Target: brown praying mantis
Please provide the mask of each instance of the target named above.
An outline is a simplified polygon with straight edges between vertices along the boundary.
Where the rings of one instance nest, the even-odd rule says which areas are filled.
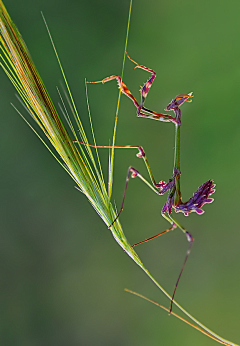
[[[161,214],[171,225],[171,227],[149,238],[132,245],[133,247],[153,239],[173,230],[178,227],[186,236],[189,244],[183,264],[175,286],[171,301],[169,313],[171,314],[173,302],[177,287],[192,247],[194,239],[190,233],[172,216],[172,211],[184,213],[187,217],[191,212],[195,212],[200,215],[205,211],[201,209],[204,204],[212,203],[214,199],[209,197],[215,192],[213,181],[209,180],[200,186],[190,199],[186,202],[182,201],[180,185],[180,139],[181,117],[181,111],[179,107],[185,102],[191,102],[193,97],[192,93],[178,95],[169,103],[165,109],[167,111],[173,111],[175,116],[167,114],[161,114],[150,110],[144,106],[145,101],[148,93],[156,76],[155,71],[137,63],[126,53],[129,59],[136,65],[135,68],[139,68],[151,73],[151,77],[147,81],[140,90],[141,96],[140,105],[122,80],[120,76],[114,75],[107,77],[100,81],[88,81],[87,83],[103,83],[116,79],[121,92],[131,99],[137,109],[137,116],[148,118],[165,122],[172,122],[175,126],[175,140],[174,165],[172,177],[166,182],[161,180],[158,184],[155,180],[144,150],[141,146],[127,145],[122,146],[114,144],[114,148],[133,148],[138,149],[137,157],[143,158],[148,171],[151,183],[147,180],[133,167],[129,167],[127,174],[126,182],[120,209],[114,221],[109,225],[109,229],[114,224],[120,215],[123,209],[128,183],[131,177],[133,178],[138,177],[158,195],[162,195],[168,191],[168,198],[162,209]],[[81,142],[79,143],[97,148],[113,148],[109,145],[92,145]]]

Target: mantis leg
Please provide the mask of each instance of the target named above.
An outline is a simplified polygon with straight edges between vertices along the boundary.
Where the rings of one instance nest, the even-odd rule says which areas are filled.
[[[139,105],[137,101],[125,84],[126,83],[123,83],[120,76],[118,75],[114,75],[107,77],[100,81],[87,81],[87,83],[94,83],[92,84],[100,83],[104,84],[106,82],[110,81],[114,79],[116,79],[120,90],[121,90],[121,92],[131,99],[136,107],[139,108]]]
[[[129,59],[137,65],[135,68],[140,68],[149,72],[153,74],[143,86],[140,91],[141,93],[141,101],[140,105],[127,87],[125,83],[123,83],[120,76],[118,75],[114,75],[107,77],[100,81],[87,81],[87,83],[94,83],[92,84],[100,83],[104,84],[106,82],[116,79],[121,92],[131,99],[137,109],[137,116],[140,117],[150,118],[156,120],[157,120],[176,123],[175,118],[171,116],[171,115],[154,112],[144,107],[143,106],[148,93],[153,82],[156,76],[156,75],[155,71],[146,67],[142,65],[137,64],[134,60],[131,59],[127,52],[126,52]]]
[[[162,181],[161,181],[158,183],[156,183],[156,181],[154,177],[150,166],[148,161],[144,150],[143,147],[139,146],[129,145],[120,146],[122,145],[114,145],[114,148],[119,149],[138,149],[139,153],[138,151],[137,157],[142,158],[143,158],[144,161],[146,166],[152,183],[155,188],[160,188],[162,185]],[[110,145],[97,145],[89,144],[79,141],[74,141],[75,143],[77,142],[84,145],[87,145],[94,148],[112,148],[112,146]]]
[[[127,57],[128,55],[129,60],[136,64],[135,68],[139,68],[146,71],[151,73],[151,76],[143,86],[140,90],[141,97],[141,101],[140,105],[137,110],[137,115],[138,117],[142,117],[168,122],[172,121],[171,122],[175,123],[175,118],[169,115],[163,114],[158,113],[150,110],[144,107],[144,103],[146,99],[148,92],[149,92],[153,82],[156,77],[156,72],[153,70],[137,63],[137,62],[130,58],[130,57],[127,51],[126,50]]]
[[[162,214],[163,217],[168,221],[174,225],[182,230],[182,231],[186,236],[189,243],[185,258],[176,283],[175,286],[171,301],[169,312],[169,314],[171,314],[173,302],[177,287],[179,282],[185,266],[188,258],[190,254],[194,239],[189,232],[187,232],[185,228],[182,226],[180,224],[177,220],[170,215]]]
[[[176,119],[170,115],[166,114],[161,114],[150,110],[144,107],[141,107],[141,109],[137,114],[138,117],[142,117],[151,119],[166,122],[174,122],[172,123],[176,124]]]
[[[119,217],[123,209],[126,193],[128,185],[130,179],[130,175],[133,178],[137,177],[139,178],[157,194],[159,194],[159,191],[152,186],[135,168],[131,167],[129,167],[127,174],[126,182],[124,191],[123,196],[123,197],[120,209],[115,219],[114,220],[108,227],[109,228],[114,224]]]
[[[172,227],[169,228],[164,231],[161,232],[155,235],[144,240],[139,242],[132,245],[132,247],[134,247],[143,243],[147,242],[160,236],[168,232],[173,230],[177,227],[175,223],[172,223]]]
[[[149,72],[151,73],[151,77],[150,77],[140,90],[141,96],[141,102],[140,107],[142,108],[148,93],[151,87],[153,82],[156,77],[156,73],[155,71],[144,66],[139,64],[132,59],[130,57],[127,51],[126,52],[126,53],[130,61],[131,61],[135,64],[136,64],[135,68],[139,68]]]

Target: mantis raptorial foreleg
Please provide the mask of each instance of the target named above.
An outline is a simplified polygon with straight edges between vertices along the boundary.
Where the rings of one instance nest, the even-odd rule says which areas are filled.
[[[127,52],[126,52],[129,59],[136,64],[135,68],[139,68],[147,71],[151,73],[152,75],[143,86],[140,90],[141,96],[141,100],[140,105],[137,101],[136,98],[135,98],[127,87],[125,83],[123,83],[120,76],[118,75],[114,75],[107,77],[102,80],[98,81],[87,81],[87,83],[100,83],[104,84],[106,82],[116,79],[121,92],[131,99],[137,109],[137,116],[140,117],[145,117],[166,122],[171,122],[175,123],[175,118],[170,115],[166,114],[163,114],[152,111],[144,107],[144,103],[146,99],[148,93],[156,76],[156,75],[155,71],[146,67],[142,65],[137,64],[134,60],[131,59]]]

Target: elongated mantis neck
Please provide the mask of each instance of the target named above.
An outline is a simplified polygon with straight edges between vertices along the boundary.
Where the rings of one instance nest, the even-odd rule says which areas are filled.
[[[175,126],[175,143],[174,162],[174,173],[177,171],[181,172],[180,171],[180,137],[181,117],[181,112],[179,108],[177,108],[176,111],[176,118],[180,119],[179,120],[179,124],[178,122]],[[180,181],[180,175],[177,175],[175,179],[176,179],[176,191],[175,204],[178,204],[181,200]]]
[[[180,170],[180,125],[175,124],[175,145],[174,162],[174,169]]]

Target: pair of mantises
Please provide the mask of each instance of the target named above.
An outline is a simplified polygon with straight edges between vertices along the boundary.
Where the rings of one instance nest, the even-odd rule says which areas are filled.
[[[138,177],[152,189],[157,195],[162,195],[168,191],[168,198],[162,209],[162,216],[172,225],[168,229],[149,238],[134,244],[133,247],[140,244],[148,241],[175,229],[179,227],[186,236],[189,243],[187,253],[175,286],[171,301],[169,313],[171,313],[173,301],[178,284],[191,250],[194,239],[190,233],[186,231],[172,215],[173,208],[177,213],[182,211],[186,217],[192,212],[203,214],[204,212],[201,208],[204,204],[213,202],[213,198],[209,198],[215,191],[213,181],[209,180],[200,186],[190,199],[186,202],[182,202],[180,187],[180,138],[181,116],[181,111],[179,107],[185,102],[191,102],[192,93],[179,95],[169,103],[165,110],[174,112],[175,116],[157,113],[144,107],[144,103],[148,93],[156,76],[155,71],[137,63],[131,59],[126,51],[129,60],[136,64],[135,68],[139,68],[151,73],[151,77],[147,81],[140,90],[141,96],[140,105],[118,75],[113,75],[102,80],[93,82],[88,81],[87,83],[103,83],[116,79],[122,93],[129,97],[133,102],[137,109],[137,116],[148,118],[165,122],[171,122],[175,124],[175,142],[174,165],[173,174],[168,182],[162,181],[156,182],[144,151],[141,146],[128,145],[122,146],[114,145],[114,148],[135,148],[139,151],[137,156],[143,158],[147,168],[152,184],[149,183],[135,168],[131,167],[128,170],[124,192],[121,207],[115,219],[109,227],[110,228],[118,218],[123,209],[127,188],[130,177],[134,178]],[[106,145],[88,145],[99,148],[112,148],[112,146]],[[86,145],[86,143],[80,142],[81,143]]]

